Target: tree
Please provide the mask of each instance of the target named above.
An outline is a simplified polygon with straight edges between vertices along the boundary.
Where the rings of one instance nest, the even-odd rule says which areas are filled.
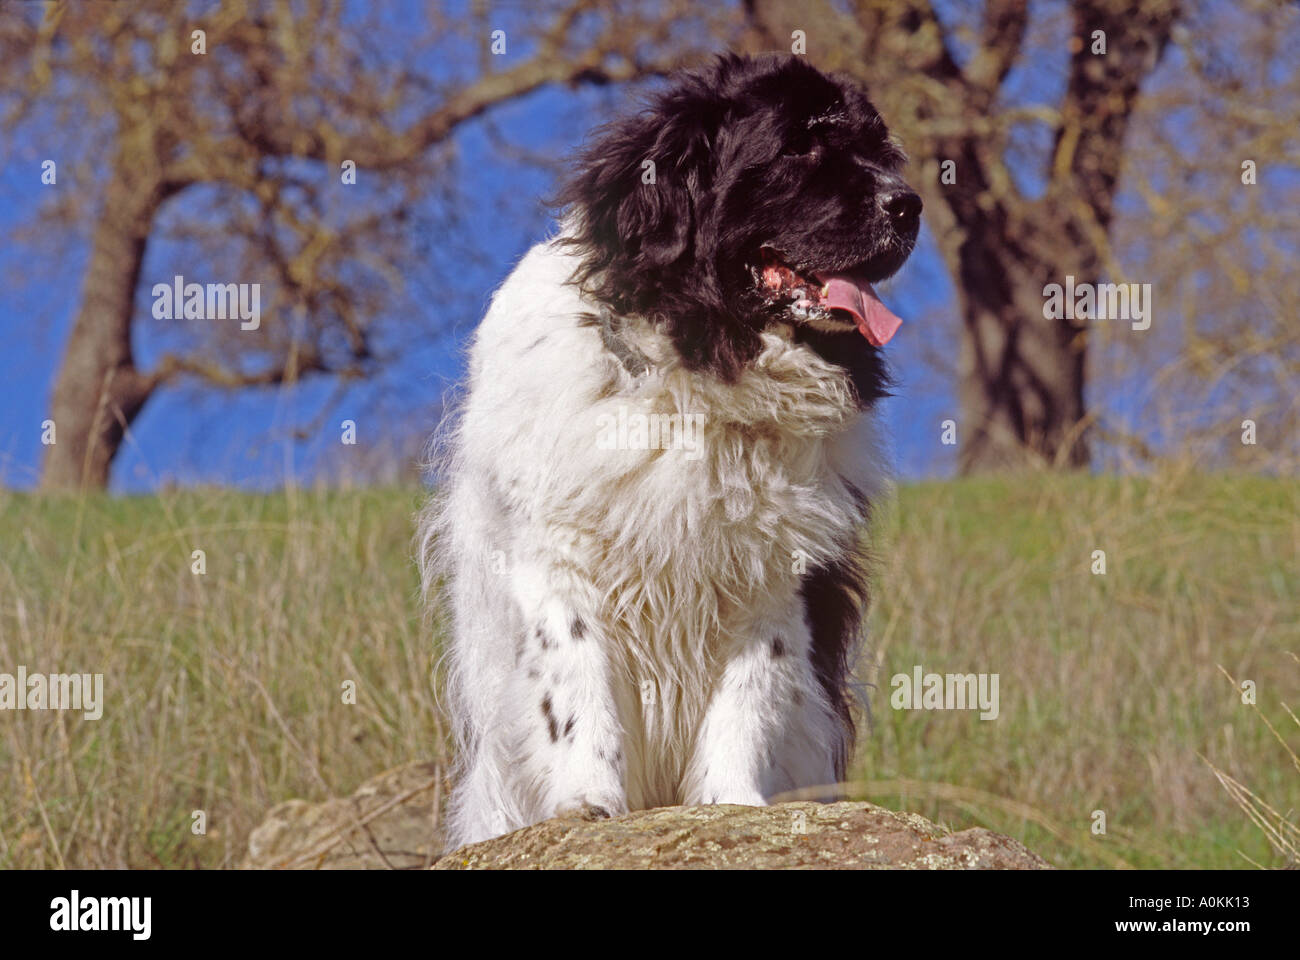
[[[155,392],[185,376],[231,388],[294,382],[306,376],[366,377],[376,365],[375,332],[395,269],[409,253],[408,213],[422,194],[438,187],[439,151],[460,127],[494,107],[550,84],[609,83],[667,71],[674,63],[654,53],[674,17],[672,4],[643,21],[636,9],[582,0],[537,5],[515,38],[496,38],[486,4],[454,17],[430,5],[424,43],[406,49],[450,56],[425,71],[391,55],[392,44],[410,40],[381,13],[334,0],[228,0],[193,17],[190,4],[141,0],[127,4],[91,2],[0,9],[1,125],[15,137],[56,116],[66,141],[96,152],[93,189],[55,202],[47,214],[89,218],[91,243],[81,294],[50,405],[58,441],[48,447],[40,483],[45,490],[104,486],[125,432]],[[232,277],[267,279],[277,322],[242,331],[239,324],[190,324],[154,366],[140,370],[132,340],[142,318],[139,286],[147,252],[169,205],[204,188],[211,217],[173,226],[178,237],[199,243]],[[340,182],[345,162],[379,176],[363,202],[339,203],[329,188]],[[519,43],[524,57],[492,57],[489,45]]]
[[[1089,420],[1084,401],[1088,328],[1080,321],[1044,319],[1044,287],[1070,275],[1095,281],[1113,264],[1108,238],[1120,176],[1125,135],[1141,89],[1167,45],[1179,11],[1178,0],[1074,0],[1070,5],[1073,35],[1066,88],[1059,104],[1017,106],[1002,88],[1024,47],[1029,18],[1029,0],[987,0],[978,23],[960,31],[942,22],[930,0],[862,0],[845,11],[828,0],[744,0],[759,48],[788,48],[792,30],[808,31],[808,56],[825,68],[845,70],[865,82],[892,129],[920,162],[915,185],[924,198],[927,218],[958,288],[963,328],[958,380],[962,422],[959,462],[964,471],[1016,467],[1029,461],[1081,468],[1089,462]],[[1037,197],[1025,194],[1008,168],[1007,149],[1014,125],[1028,121],[1049,123],[1053,145],[1043,169],[1034,172],[1044,186]]]
[[[1093,328],[1090,344],[1091,393],[1128,399],[1128,410],[1097,418],[1098,435],[1106,444],[1106,464],[1142,468],[1157,459],[1289,473],[1300,463],[1300,277],[1295,268],[1300,229],[1300,74],[1294,68],[1294,49],[1300,34],[1300,7],[1277,0],[1248,0],[1233,4],[1188,0],[1171,41],[1179,59],[1147,83],[1127,142],[1121,211],[1112,229],[1112,245],[1129,275],[1150,283],[1158,298],[1155,324],[1139,336],[1105,324]]]

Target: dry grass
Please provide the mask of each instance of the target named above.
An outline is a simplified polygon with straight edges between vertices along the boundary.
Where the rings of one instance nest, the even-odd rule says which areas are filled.
[[[1263,720],[1281,721],[1299,686],[1290,651],[1300,650],[1300,499],[1294,479],[1170,474],[1145,479],[1074,476],[976,480],[908,489],[881,523],[881,584],[872,621],[877,684],[874,733],[865,739],[861,771],[873,780],[905,780],[905,785],[878,785],[866,795],[962,826],[981,823],[1012,833],[1062,866],[1226,867],[1285,862],[1237,811],[1201,757],[1273,800],[1278,813],[1294,822],[1300,809],[1300,783]],[[999,673],[1001,716],[982,722],[972,713],[891,711],[889,678],[918,664],[938,673]],[[1246,705],[1219,672],[1219,664],[1258,686],[1258,711]],[[1091,573],[1092,550],[1106,551],[1106,576]],[[1090,832],[1097,809],[1105,813],[1106,835]],[[1033,818],[1011,804],[1032,807]]]
[[[1216,778],[1249,819],[1262,833],[1280,857],[1285,859],[1288,867],[1295,868],[1300,864],[1300,829],[1297,825],[1294,806],[1284,812],[1275,808],[1265,799],[1207,760],[1207,764],[1214,773]],[[1239,692],[1280,745],[1280,753],[1287,757],[1296,774],[1300,774],[1300,756],[1283,735],[1259,709],[1257,702],[1245,684],[1239,683],[1220,667],[1235,692]],[[1300,730],[1300,718],[1284,703],[1283,708],[1294,727]],[[1292,659],[1300,666],[1300,658],[1292,653]]]
[[[410,543],[416,492],[317,492],[265,497],[197,490],[153,498],[65,500],[7,496],[0,505],[0,670],[103,672],[107,707],[98,722],[59,712],[0,714],[0,864],[23,867],[230,866],[240,859],[249,832],[270,805],[292,796],[319,798],[349,790],[384,767],[437,754],[442,741],[430,679],[436,648],[420,627]],[[207,814],[207,835],[191,833],[191,813],[202,808]],[[206,551],[207,574],[191,573],[191,551]],[[356,681],[356,705],[344,704],[342,684]]]
[[[1064,866],[1277,866],[1288,859],[1237,807],[1219,776],[1268,799],[1267,823],[1293,837],[1300,778],[1270,730],[1291,723],[1281,703],[1299,700],[1292,651],[1300,650],[1300,510],[1294,480],[1176,475],[1139,479],[1044,476],[908,486],[879,521],[880,576],[872,627],[877,680],[873,729],[863,737],[858,794],[962,827],[981,823],[1014,835]],[[227,867],[239,861],[250,828],[280,799],[343,794],[388,765],[441,756],[443,739],[430,679],[438,642],[421,625],[409,538],[417,491],[294,492],[265,496],[194,490],[136,499],[53,499],[0,493],[0,670],[103,672],[107,706],[98,722],[59,712],[0,713],[0,867]],[[936,672],[999,673],[1002,716],[986,723],[970,713],[891,711],[888,678],[917,664]],[[1244,704],[1218,667],[1258,685],[1257,711]],[[1093,549],[1107,550],[1107,576],[1088,571]],[[1106,811],[1107,835],[1090,834],[1092,810]],[[194,549],[206,550],[207,575],[190,573]],[[207,812],[207,834],[191,833],[191,813]],[[342,683],[356,681],[356,705],[343,703]]]

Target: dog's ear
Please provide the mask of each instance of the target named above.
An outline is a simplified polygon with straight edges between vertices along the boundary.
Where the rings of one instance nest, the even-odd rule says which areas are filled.
[[[725,126],[737,103],[726,91],[723,74],[743,69],[745,61],[726,57],[702,73],[685,75],[674,87],[656,97],[648,109],[603,128],[581,155],[575,171],[554,200],[564,211],[565,242],[579,255],[573,278],[594,299],[623,315],[642,315],[661,325],[689,369],[708,369],[729,382],[738,377],[745,363],[759,352],[762,319],[732,297],[719,269],[743,269],[732,235],[718,229],[718,185],[727,175]]]
[[[586,264],[582,273],[590,276],[606,270],[617,272],[634,302],[640,293],[662,281],[675,264],[691,256],[697,218],[696,201],[707,190],[710,173],[710,127],[698,104],[681,95],[661,97],[652,108],[605,127],[582,153],[576,171],[559,193],[556,204],[570,211],[576,241],[584,248]]]

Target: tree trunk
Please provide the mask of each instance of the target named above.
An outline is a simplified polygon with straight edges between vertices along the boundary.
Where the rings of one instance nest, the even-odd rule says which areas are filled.
[[[986,235],[974,240],[968,233],[956,256],[964,331],[959,368],[958,399],[962,415],[959,427],[959,468],[963,473],[1019,469],[1028,466],[1083,468],[1089,464],[1090,452],[1084,396],[1085,380],[1086,328],[1068,320],[1044,319],[1042,289],[1047,282],[1059,282],[1069,270],[1034,258],[1026,264],[1024,251],[1013,251]]]
[[[1085,243],[1080,231],[1053,207],[1044,211],[1027,204],[1017,209],[987,201],[990,186],[975,151],[949,143],[947,156],[956,156],[965,179],[960,190],[924,176],[918,182],[935,239],[956,286],[963,330],[958,371],[958,466],[963,473],[1022,469],[1027,466],[1080,468],[1088,466],[1090,453],[1084,397],[1087,327],[1069,320],[1045,319],[1043,289],[1047,283],[1062,282],[1067,272],[1090,277],[1099,261]]]
[[[131,325],[135,295],[152,221],[161,199],[160,191],[116,172],[107,187],[104,205],[93,235],[92,249],[81,301],[52,394],[50,417],[55,423],[55,443],[46,448],[40,485],[43,490],[101,489],[107,486],[111,464],[125,433],[153,390],[153,381],[135,369],[131,343]]]

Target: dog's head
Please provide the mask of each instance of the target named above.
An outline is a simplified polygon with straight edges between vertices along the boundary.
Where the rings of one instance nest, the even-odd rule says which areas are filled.
[[[911,252],[918,232],[921,201],[898,174],[905,159],[862,89],[848,79],[827,76],[797,57],[744,58],[728,55],[701,70],[683,75],[641,112],[604,127],[584,151],[576,171],[557,197],[571,219],[571,240],[583,258],[576,280],[618,313],[643,315],[664,326],[687,364],[732,380],[760,348],[759,332],[777,320],[790,323],[823,352],[847,357],[858,351],[871,355],[893,335],[900,321],[877,298],[872,284],[894,274]]]

